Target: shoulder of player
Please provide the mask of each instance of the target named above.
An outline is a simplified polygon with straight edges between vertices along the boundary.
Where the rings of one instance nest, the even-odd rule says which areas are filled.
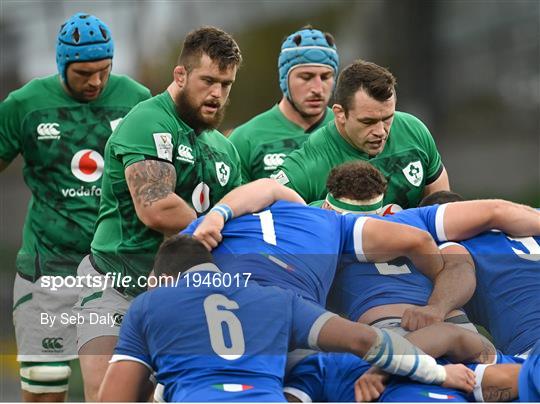
[[[59,79],[57,75],[50,76],[37,78],[31,80],[20,88],[10,92],[4,102],[15,102],[23,105],[26,101],[30,101],[35,102],[36,95],[46,95],[49,89],[51,84],[60,86],[60,82],[56,83],[54,82]]]
[[[239,139],[243,140],[249,138],[250,136],[254,136],[253,133],[260,132],[265,132],[267,128],[267,124],[272,120],[272,108],[253,117],[247,121],[235,128],[232,132],[230,137],[234,144],[234,142]]]
[[[409,134],[419,136],[431,136],[429,131],[426,125],[417,117],[411,114],[404,112],[400,111],[396,111],[392,125],[392,129],[395,130],[404,131]]]
[[[126,75],[122,75],[110,74],[108,85],[117,87],[123,91],[132,91],[144,99],[152,97],[151,96],[150,90],[142,84],[138,82],[130,77]]]

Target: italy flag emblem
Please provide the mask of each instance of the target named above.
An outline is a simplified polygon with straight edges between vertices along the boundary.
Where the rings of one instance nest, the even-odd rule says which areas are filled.
[[[215,384],[217,385],[212,385],[213,388],[219,390],[227,392],[237,392],[246,391],[252,389],[254,386],[239,384]]]

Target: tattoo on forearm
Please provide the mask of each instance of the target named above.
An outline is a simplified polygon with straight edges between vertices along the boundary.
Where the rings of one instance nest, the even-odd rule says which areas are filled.
[[[490,387],[483,388],[483,398],[485,402],[511,401],[513,399],[512,394],[512,387]]]
[[[176,175],[174,167],[171,164],[154,160],[145,160],[145,161],[134,164],[131,170],[128,171],[126,180],[132,192],[132,194],[137,203],[145,207],[149,207],[154,203],[166,197],[174,191],[176,180]]]

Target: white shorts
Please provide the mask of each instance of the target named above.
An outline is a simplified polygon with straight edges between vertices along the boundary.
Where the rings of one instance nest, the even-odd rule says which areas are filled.
[[[96,287],[83,281],[83,286],[81,290],[76,304],[73,309],[74,313],[78,318],[77,327],[77,346],[80,351],[82,346],[94,338],[102,336],[118,336],[122,320],[133,298],[125,295],[108,285],[105,287]],[[87,255],[81,262],[78,268],[77,273],[79,277],[84,278],[88,275],[105,278],[105,276],[94,269]],[[109,354],[112,352],[94,352],[94,354]]]
[[[62,286],[54,291],[42,286],[40,279],[34,282],[24,279],[17,273],[14,284],[13,318],[18,352],[17,360],[21,362],[48,362],[67,361],[77,358],[76,339],[76,325],[69,323],[68,318],[73,315],[72,308],[78,298],[79,289]]]

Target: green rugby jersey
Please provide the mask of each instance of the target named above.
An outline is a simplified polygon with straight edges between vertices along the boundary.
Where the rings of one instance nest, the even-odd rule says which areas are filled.
[[[77,102],[64,91],[57,74],[44,78],[35,79],[12,93],[0,104],[0,159],[10,162],[20,153],[24,160],[23,177],[32,194],[23,230],[23,243],[17,258],[17,268],[21,274],[34,279],[42,275],[64,275],[74,274],[81,259],[89,253],[95,221],[98,213],[103,165],[103,153],[106,142],[114,128],[133,106],[151,96],[148,89],[126,76],[111,75],[107,84],[99,98],[91,102]]]
[[[308,138],[309,134],[332,121],[334,117],[332,110],[328,108],[321,120],[306,130],[287,119],[280,110],[277,104],[273,108],[258,115],[234,130],[229,138],[238,151],[241,160],[243,181],[247,183],[257,179],[270,177],[272,173],[292,151],[299,149]]]
[[[201,214],[217,202],[228,192],[241,184],[240,164],[236,148],[217,130],[206,131],[197,136],[191,128],[179,118],[170,94],[166,91],[149,100],[141,103],[130,112],[120,124],[108,142],[105,151],[105,168],[102,187],[101,204],[94,237],[91,245],[93,258],[98,269],[102,272],[112,272],[133,277],[135,283],[135,277],[148,275],[152,268],[154,256],[163,238],[162,234],[145,226],[139,219],[136,213],[124,174],[125,168],[134,163],[147,159],[156,159],[172,163],[175,169],[177,178],[175,192]],[[128,288],[127,293],[136,295],[141,290]]]
[[[326,182],[331,168],[352,160],[363,160],[369,162],[381,171],[388,181],[388,187],[384,200],[384,204],[394,203],[404,208],[416,207],[422,198],[424,187],[437,179],[443,171],[443,166],[434,141],[427,127],[417,118],[409,114],[396,111],[389,137],[383,151],[373,158],[349,144],[339,133],[333,121],[310,136],[301,149],[290,154],[283,164],[275,173],[273,177],[295,190],[308,202],[324,199],[327,193]]]

